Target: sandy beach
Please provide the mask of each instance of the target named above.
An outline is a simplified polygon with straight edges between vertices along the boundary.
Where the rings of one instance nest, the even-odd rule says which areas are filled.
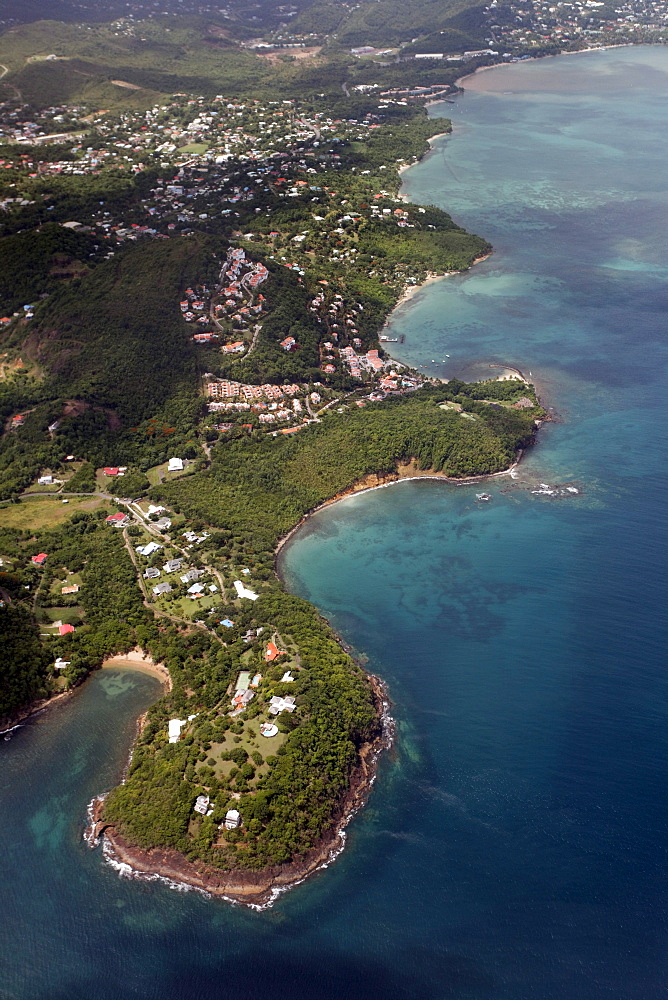
[[[155,663],[149,655],[139,648],[135,648],[127,653],[117,654],[106,659],[102,665],[102,669],[126,669],[137,670],[158,678],[168,692],[172,690],[172,681],[167,667],[161,663]]]

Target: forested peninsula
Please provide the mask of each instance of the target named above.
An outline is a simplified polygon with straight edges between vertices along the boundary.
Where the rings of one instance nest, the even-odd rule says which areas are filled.
[[[275,572],[276,547],[312,510],[352,490],[416,472],[463,479],[497,473],[513,465],[545,415],[532,386],[519,377],[475,383],[439,382],[401,364],[386,353],[385,321],[403,293],[433,275],[466,269],[492,249],[436,207],[413,205],[399,198],[399,168],[425,154],[430,136],[450,131],[447,119],[428,119],[422,106],[395,99],[383,104],[361,84],[354,94],[328,82],[320,64],[296,72],[236,50],[229,58],[226,95],[218,78],[166,92],[127,92],[125,103],[102,112],[82,95],[59,112],[63,134],[46,134],[56,109],[45,101],[18,110],[32,122],[28,137],[17,134],[17,98],[1,106],[6,136],[2,147],[0,316],[0,631],[10,652],[0,667],[0,715],[7,730],[36,704],[72,690],[110,657],[138,650],[169,673],[172,688],[146,713],[123,782],[96,801],[91,818],[91,842],[103,833],[108,857],[247,903],[262,904],[328,859],[342,844],[341,831],[369,790],[378,753],[388,738],[384,686],[357,663],[311,604],[287,594]],[[32,38],[27,27],[19,37],[27,53]],[[252,85],[251,64],[262,68]]]

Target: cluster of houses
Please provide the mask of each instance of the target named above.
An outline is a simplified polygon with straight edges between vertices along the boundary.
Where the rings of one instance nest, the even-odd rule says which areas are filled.
[[[351,375],[358,378],[362,378],[362,372],[368,372],[372,374],[377,374],[387,366],[395,363],[391,361],[384,361],[379,357],[379,353],[377,349],[370,350],[363,355],[357,354],[353,347],[348,346],[339,349],[339,355],[343,361],[349,368]]]
[[[184,297],[180,302],[180,310],[185,321],[190,323],[195,322],[204,325],[209,324],[209,318],[206,310],[207,302],[210,293],[206,286],[197,286],[196,291],[191,288],[187,288],[184,293]]]
[[[219,339],[225,329],[221,324],[221,320],[228,320],[233,326],[244,327],[252,320],[258,318],[265,308],[265,297],[257,292],[258,287],[267,279],[269,272],[263,264],[247,259],[243,248],[230,248],[221,269],[217,286],[212,292],[204,285],[186,289],[180,305],[181,312],[187,323],[195,322],[204,327],[215,326],[217,330],[209,329],[194,333],[193,338],[197,343],[206,344]],[[242,340],[222,345],[221,351],[226,354],[243,353],[246,343]]]
[[[285,395],[294,396],[302,392],[303,388],[296,384],[280,386],[271,384],[266,384],[258,386],[245,384],[227,380],[218,380],[220,381],[206,383],[206,391],[209,398],[218,399],[233,399],[239,396],[246,400],[279,400]]]
[[[200,599],[208,593],[213,594],[217,593],[219,588],[215,583],[206,584],[199,582],[206,574],[205,570],[191,567],[179,577],[181,584],[188,585],[186,594],[189,599],[196,600]],[[171,575],[180,572],[183,567],[183,558],[174,558],[166,561],[161,570],[154,566],[147,567],[142,576],[148,580],[157,580],[162,574]],[[151,541],[150,543],[136,547],[137,553],[149,558],[163,547]],[[171,593],[173,589],[172,584],[166,580],[154,586],[152,592],[154,596],[158,597]]]
[[[78,123],[81,115],[86,113],[82,107],[74,105],[68,106],[50,106],[37,110],[34,105],[9,103],[0,106],[0,142],[37,145],[49,139],[55,141],[63,137],[63,133],[71,133]]]
[[[230,248],[221,269],[216,294],[217,301],[214,306],[214,313],[217,319],[228,318],[235,326],[243,327],[263,312],[266,300],[262,294],[257,294],[257,288],[268,279],[269,273],[265,265],[247,259],[244,248]],[[245,298],[248,304],[241,304]]]

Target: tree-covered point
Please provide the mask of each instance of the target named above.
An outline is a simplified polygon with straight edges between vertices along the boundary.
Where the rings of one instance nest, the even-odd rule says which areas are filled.
[[[518,450],[531,439],[539,409],[494,408],[474,399],[479,387],[454,381],[448,385],[425,388],[410,396],[396,397],[384,402],[329,415],[295,435],[271,437],[259,433],[220,444],[213,449],[211,470],[155,488],[152,494],[178,506],[186,514],[252,537],[260,550],[271,546],[309,510],[345,489],[369,473],[394,473],[398,462],[414,459],[420,468],[460,477],[496,472],[510,465]],[[462,413],[439,405],[440,401],[463,399]]]
[[[284,594],[260,598],[253,610],[254,621],[267,623],[290,637],[300,656],[296,681],[288,687],[298,703],[294,715],[281,715],[278,722],[286,737],[274,754],[269,742],[249,753],[240,742],[249,738],[248,715],[274,692],[288,688],[267,677],[249,711],[235,721],[228,716],[229,700],[224,691],[239,668],[242,649],[216,650],[203,638],[189,639],[176,634],[161,637],[151,651],[169,664],[178,687],[149,712],[148,722],[137,745],[126,782],[112,791],[105,803],[104,817],[132,842],[143,847],[165,846],[177,849],[194,860],[202,860],[222,868],[241,867],[257,869],[291,860],[313,847],[330,826],[346,792],[361,745],[376,733],[379,724],[367,678],[340,647],[331,631],[307,602]],[[198,715],[184,739],[175,745],[167,743],[166,726],[171,710]],[[228,808],[237,806],[244,817],[244,829],[222,835],[218,828]],[[192,824],[195,796],[206,790],[214,803],[212,816]],[[184,665],[190,674],[187,696],[180,682]],[[230,750],[219,750],[229,737],[241,741]],[[214,706],[208,691],[214,690]]]

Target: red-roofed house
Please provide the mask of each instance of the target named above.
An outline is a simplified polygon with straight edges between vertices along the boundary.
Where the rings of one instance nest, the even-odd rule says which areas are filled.
[[[75,627],[70,624],[63,624],[59,626],[59,635],[64,635],[76,632],[75,631]]]
[[[118,476],[119,472],[119,467],[106,467],[102,469],[105,476]]]
[[[271,640],[267,646],[265,653],[265,659],[267,662],[271,662],[278,657],[281,653],[276,646]]]
[[[118,512],[109,516],[105,519],[106,523],[122,527],[129,523],[129,519],[128,515],[122,512]]]
[[[48,556],[46,553],[42,553],[31,557],[31,561],[36,565],[40,566],[44,564]]]

